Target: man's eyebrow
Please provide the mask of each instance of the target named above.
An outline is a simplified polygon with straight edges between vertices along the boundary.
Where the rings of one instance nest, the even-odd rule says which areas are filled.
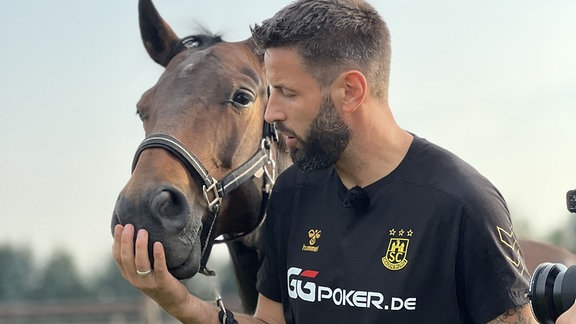
[[[278,89],[282,90],[295,91],[293,88],[289,87],[282,83],[278,83],[280,84],[276,84],[270,85],[271,88],[275,89],[279,90]]]

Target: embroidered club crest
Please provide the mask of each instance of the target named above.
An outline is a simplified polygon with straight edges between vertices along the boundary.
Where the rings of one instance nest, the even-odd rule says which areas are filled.
[[[408,248],[409,244],[409,238],[399,237],[394,237],[396,230],[390,230],[390,238],[386,254],[382,259],[383,265],[388,269],[394,271],[400,270],[404,268],[408,262],[407,257]],[[404,229],[398,232],[401,237],[405,234]],[[412,236],[412,232],[410,229],[407,236]]]

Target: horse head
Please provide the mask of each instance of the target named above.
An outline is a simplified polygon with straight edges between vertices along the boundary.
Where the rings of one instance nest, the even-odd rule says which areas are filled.
[[[136,230],[145,228],[149,233],[149,255],[152,260],[152,243],[159,240],[163,243],[170,272],[178,279],[190,278],[204,267],[211,245],[210,240],[222,234],[249,233],[259,226],[263,212],[262,202],[278,167],[271,164],[276,154],[283,154],[274,141],[273,127],[266,124],[263,117],[267,101],[267,87],[262,56],[257,54],[252,40],[230,43],[212,35],[198,35],[180,38],[162,18],[150,0],[141,0],[139,4],[139,18],[141,34],[146,50],[153,60],[166,68],[157,83],[143,94],[137,105],[137,113],[142,121],[146,138],[137,150],[133,164],[133,173],[117,199],[112,218],[112,228],[117,224],[134,224]]]

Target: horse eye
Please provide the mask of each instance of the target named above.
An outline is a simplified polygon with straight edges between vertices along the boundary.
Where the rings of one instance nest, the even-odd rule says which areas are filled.
[[[231,100],[231,103],[237,108],[248,108],[255,100],[255,99],[254,95],[250,92],[246,90],[241,89],[236,92],[233,96]]]

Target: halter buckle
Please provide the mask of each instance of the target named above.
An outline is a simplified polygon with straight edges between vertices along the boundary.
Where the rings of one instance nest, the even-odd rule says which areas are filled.
[[[208,204],[209,209],[212,211],[219,207],[221,200],[222,202],[221,188],[220,183],[216,181],[212,181],[212,182],[207,188],[207,184],[203,185],[203,194],[205,199]]]

